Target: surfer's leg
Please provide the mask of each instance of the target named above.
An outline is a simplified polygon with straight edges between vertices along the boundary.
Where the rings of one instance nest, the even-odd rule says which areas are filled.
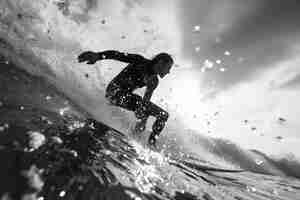
[[[107,92],[106,96],[110,102],[112,104],[121,107],[130,111],[137,112],[137,108],[142,104],[144,106],[143,113],[139,113],[139,114],[135,116],[138,116],[138,121],[136,125],[136,129],[139,131],[143,131],[145,128],[146,123],[149,116],[152,116],[156,118],[155,122],[153,124],[152,128],[152,132],[149,138],[149,143],[151,144],[155,144],[157,138],[165,126],[166,121],[167,121],[169,116],[168,112],[167,112],[155,104],[151,102],[149,102],[145,103],[142,98],[141,96],[126,91],[118,90],[111,93],[112,95],[108,92]]]
[[[127,110],[131,111],[135,111],[139,101],[141,101],[142,98],[140,96],[130,93],[129,92],[120,90],[112,95],[106,94],[106,97],[112,105],[118,106]]]
[[[131,101],[135,107],[136,110],[134,110],[136,114],[136,115],[139,120],[136,125],[136,131],[140,132],[144,130],[145,128],[146,123],[149,116],[152,116],[156,118],[155,122],[153,124],[152,128],[152,132],[150,136],[151,140],[152,141],[156,139],[163,129],[167,120],[169,116],[167,112],[155,104],[151,102],[146,102],[141,99],[143,98],[139,96],[134,94],[130,94],[133,95],[129,98],[132,98]],[[137,109],[141,107],[141,105],[143,109]]]
[[[106,95],[106,97],[112,105],[118,106],[127,110],[135,112],[138,120],[135,126],[134,131],[138,133],[139,132],[141,132],[145,130],[147,120],[149,116],[146,112],[137,114],[137,109],[143,102],[142,97],[124,90],[115,90],[111,92],[110,90],[107,90]]]
[[[152,132],[150,135],[148,142],[151,145],[155,145],[156,141],[156,140],[164,128],[167,121],[169,117],[169,116],[168,112],[167,112],[158,106],[152,103],[150,103],[148,108],[149,112],[150,115],[155,117],[156,119],[154,123],[153,124],[152,128]]]

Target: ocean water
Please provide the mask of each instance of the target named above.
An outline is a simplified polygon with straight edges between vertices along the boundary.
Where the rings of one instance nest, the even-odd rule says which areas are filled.
[[[299,199],[299,191],[300,163],[291,155],[275,158],[257,150],[248,150],[228,140],[208,137],[186,128],[180,120],[171,118],[158,143],[159,151],[152,151],[144,145],[147,138],[147,132],[138,139],[131,136],[130,129],[135,120],[133,114],[108,104],[104,97],[104,89],[110,79],[124,66],[120,63],[106,62],[88,66],[77,63],[76,56],[85,49],[114,48],[135,51],[143,51],[149,55],[156,51],[156,47],[168,45],[168,40],[156,41],[153,36],[135,43],[147,45],[155,43],[149,50],[144,47],[127,49],[130,42],[121,43],[123,37],[113,39],[107,36],[115,32],[113,26],[102,21],[105,16],[89,7],[88,1],[78,1],[69,7],[58,1],[41,1],[37,2],[17,1],[1,1],[0,40],[1,70],[0,123],[2,160],[8,161],[1,171],[4,186],[1,192],[2,199],[8,196],[29,195],[33,198],[55,199],[61,197],[68,199],[78,198],[99,199],[252,199]],[[111,23],[121,23],[116,8],[123,9],[121,2],[106,9],[111,9],[115,16],[111,19]],[[155,22],[143,19],[139,24],[150,26]],[[23,184],[24,180],[34,180],[35,184]],[[95,34],[99,35],[100,40],[94,41]],[[94,28],[96,22],[100,30]],[[169,51],[175,51],[171,45]],[[139,10],[133,10],[140,15]],[[164,38],[164,32],[159,37]]]

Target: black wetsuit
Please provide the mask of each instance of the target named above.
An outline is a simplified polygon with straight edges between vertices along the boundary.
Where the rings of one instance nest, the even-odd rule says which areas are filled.
[[[138,88],[146,87],[149,89],[153,90],[157,87],[159,82],[158,75],[154,73],[152,69],[153,61],[145,58],[143,56],[135,54],[127,54],[116,51],[104,51],[98,53],[101,60],[104,59],[111,59],[129,63],[107,86],[105,95],[111,104],[121,107],[134,112],[140,111],[144,112],[139,114],[139,118],[146,121],[149,116],[154,116],[156,119],[152,127],[153,131],[150,137],[153,137],[160,134],[163,129],[168,118],[168,113],[164,110],[155,104],[149,101],[145,101],[142,97],[132,92]]]

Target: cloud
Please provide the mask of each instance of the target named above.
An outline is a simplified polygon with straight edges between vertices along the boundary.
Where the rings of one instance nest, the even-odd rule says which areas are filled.
[[[248,15],[240,18],[232,28],[232,29],[227,32],[223,34],[227,42],[232,44],[235,46],[240,46],[244,47],[245,44],[249,44],[258,40],[270,42],[273,37],[287,37],[300,31],[300,21],[298,20],[300,16],[299,10],[300,8],[300,2],[296,0],[291,0],[283,2],[279,0],[256,0],[256,9],[252,10]]]
[[[300,16],[299,9],[300,11],[300,2],[296,0],[283,1],[277,0],[264,0],[262,1],[257,1],[256,9],[252,11],[249,15],[242,17],[233,25],[231,29],[222,34],[223,41],[222,46],[231,49],[234,53],[240,57],[245,57],[248,61],[240,64],[229,73],[222,78],[222,83],[226,85],[231,85],[248,78],[253,78],[260,69],[264,69],[267,67],[271,67],[279,61],[291,59],[293,52],[291,51],[292,47],[295,43],[299,43],[300,21],[298,20]]]
[[[299,89],[300,87],[300,74],[299,74],[294,77],[296,78],[294,78],[281,86],[282,89]]]
[[[277,0],[256,0],[252,1],[242,0],[228,0],[224,3],[217,1],[206,1],[200,3],[195,1],[184,2],[186,11],[182,21],[185,35],[185,45],[184,50],[187,56],[194,60],[194,63],[199,63],[199,69],[204,59],[216,60],[222,58],[223,64],[231,68],[225,73],[220,73],[216,71],[208,73],[206,80],[216,79],[219,87],[223,89],[229,88],[241,82],[256,78],[257,74],[263,72],[266,68],[273,67],[276,63],[293,58],[294,54],[292,50],[293,45],[299,43],[300,39],[299,35],[300,29],[300,11],[300,2],[296,0],[283,1]],[[199,34],[192,33],[191,29],[193,25],[199,24],[201,28]],[[201,51],[195,52],[195,45],[201,46]],[[224,56],[224,52],[228,50],[231,52],[231,56]],[[243,62],[238,61],[242,58]]]
[[[97,8],[98,6],[98,2],[100,1],[96,0],[86,0],[86,4],[87,10],[94,9],[92,8]]]

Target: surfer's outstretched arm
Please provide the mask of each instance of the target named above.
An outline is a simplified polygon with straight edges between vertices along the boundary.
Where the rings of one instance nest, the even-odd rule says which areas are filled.
[[[86,51],[82,53],[78,56],[78,61],[81,62],[88,61],[87,64],[93,64],[97,61],[99,60],[110,59],[117,60],[122,62],[131,63],[141,63],[148,62],[149,60],[138,54],[131,54],[117,51],[113,50],[108,50],[106,51],[98,52]]]
[[[108,50],[106,51],[98,52],[99,57],[101,57],[101,59],[110,59],[117,60],[122,62],[131,63],[141,63],[147,61],[147,59],[142,56],[138,54],[133,54],[121,52],[113,50]]]

